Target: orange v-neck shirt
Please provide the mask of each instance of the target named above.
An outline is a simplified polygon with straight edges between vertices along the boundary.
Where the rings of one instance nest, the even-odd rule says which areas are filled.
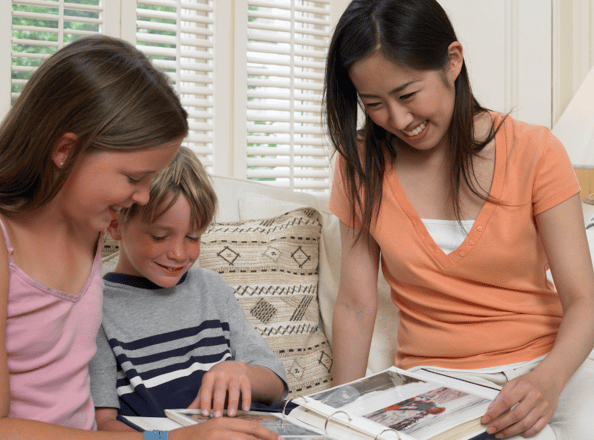
[[[502,204],[485,203],[464,242],[450,254],[446,254],[436,245],[401,187],[393,167],[389,166],[385,173],[381,208],[370,232],[381,248],[381,263],[384,276],[390,285],[392,298],[399,309],[397,367],[408,368],[419,365],[431,365],[449,368],[482,368],[531,360],[549,352],[553,346],[562,317],[562,308],[556,291],[545,275],[549,265],[533,218],[581,191],[565,149],[547,128],[528,125],[507,117],[495,137],[495,170],[490,194]],[[342,222],[354,228],[360,227],[359,218],[353,225],[350,214],[351,200],[347,197],[344,182],[344,161],[339,155],[329,206]],[[502,115],[493,114],[497,122]]]

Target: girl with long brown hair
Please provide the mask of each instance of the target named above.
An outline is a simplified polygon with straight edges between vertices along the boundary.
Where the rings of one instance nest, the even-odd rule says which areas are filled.
[[[96,350],[95,340],[101,321],[102,290],[101,269],[102,233],[118,215],[120,209],[148,202],[151,177],[170,162],[188,132],[187,115],[164,74],[156,70],[145,56],[128,43],[104,35],[79,39],[55,53],[34,73],[0,127],[0,324],[0,439],[166,439],[168,433],[97,433],[89,382],[88,364]],[[247,438],[251,435],[270,440],[278,436],[255,422],[219,420],[173,431],[170,439]]]

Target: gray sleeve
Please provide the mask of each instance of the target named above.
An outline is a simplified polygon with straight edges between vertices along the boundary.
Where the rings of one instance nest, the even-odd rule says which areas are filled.
[[[116,387],[116,376],[117,368],[115,356],[108,342],[103,326],[101,326],[96,339],[97,346],[97,350],[89,365],[91,392],[95,408],[98,407],[120,408]]]
[[[284,388],[282,399],[286,398],[288,391],[288,384],[285,370],[280,358],[270,347],[261,335],[248,321],[243,310],[235,297],[231,288],[225,284],[225,288],[230,294],[227,301],[227,309],[229,318],[230,332],[230,341],[232,353],[235,360],[243,362],[247,364],[262,366],[267,368],[276,374],[283,382]]]

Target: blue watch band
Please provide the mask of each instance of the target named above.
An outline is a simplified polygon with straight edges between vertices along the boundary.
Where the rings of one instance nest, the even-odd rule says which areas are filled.
[[[167,440],[168,438],[168,431],[161,431],[153,430],[151,431],[144,431],[144,440]]]

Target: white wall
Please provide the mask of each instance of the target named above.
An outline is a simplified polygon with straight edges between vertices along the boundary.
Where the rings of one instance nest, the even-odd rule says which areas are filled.
[[[560,116],[594,64],[594,0],[553,0],[552,4],[553,14],[553,100],[553,118],[555,123]]]
[[[510,112],[517,119],[536,124],[551,126],[552,118],[552,99],[551,95],[552,81],[552,35],[551,2],[547,0],[494,0],[490,1],[438,0],[450,17],[458,37],[465,50],[465,59],[469,70],[474,93],[481,103],[487,107],[500,112]]]

